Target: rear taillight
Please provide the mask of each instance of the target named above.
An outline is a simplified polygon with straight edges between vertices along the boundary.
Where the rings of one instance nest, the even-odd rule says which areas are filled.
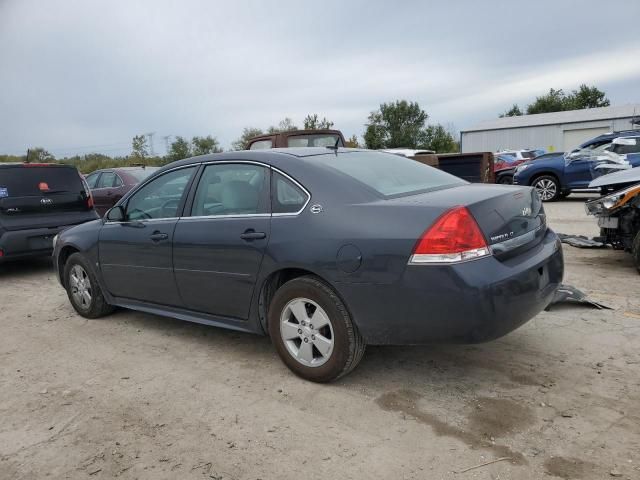
[[[4,252],[1,248],[0,250],[0,257],[3,257],[4,256]]]
[[[486,241],[477,223],[467,208],[460,205],[449,210],[439,217],[432,226],[425,231],[417,243],[409,262],[413,264],[450,263],[466,261],[490,255]]]
[[[91,191],[86,181],[80,174],[80,178],[83,185],[86,196],[86,198],[87,208],[92,209],[94,208],[94,201],[92,196]]]

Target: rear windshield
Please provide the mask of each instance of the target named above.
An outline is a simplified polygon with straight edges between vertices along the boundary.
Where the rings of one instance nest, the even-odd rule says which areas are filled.
[[[402,196],[457,185],[466,184],[467,182],[459,178],[411,159],[397,155],[377,152],[352,152],[338,155],[324,155],[319,157],[323,163],[340,172],[347,175],[373,189],[384,196]]]
[[[159,168],[151,167],[152,168],[146,167],[148,168],[132,170],[127,170],[127,173],[133,176],[136,180],[140,182],[145,179],[153,173],[154,173],[159,170]]]
[[[344,146],[339,136],[334,134],[307,134],[305,135],[288,136],[287,141],[287,147],[320,147],[335,146],[338,140],[338,146]]]
[[[44,194],[63,193],[73,192],[74,193],[79,193],[84,191],[81,179],[76,169],[64,167],[16,166],[16,167],[0,168],[0,199],[5,198],[33,196],[40,196]]]

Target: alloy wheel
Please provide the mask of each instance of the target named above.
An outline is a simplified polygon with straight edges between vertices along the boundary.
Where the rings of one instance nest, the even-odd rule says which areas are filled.
[[[331,320],[324,310],[315,302],[307,298],[295,298],[286,304],[280,317],[280,331],[281,337],[290,355],[301,364],[310,367],[319,367],[328,361],[333,351],[334,345],[334,334]]]
[[[72,268],[70,272],[69,279],[70,287],[73,298],[77,305],[85,309],[90,309],[92,298],[92,288],[90,278],[84,269],[80,265],[76,264]]]
[[[541,179],[535,183],[534,187],[541,199],[541,200],[546,201],[553,199],[557,193],[557,187],[556,183],[549,179]]]

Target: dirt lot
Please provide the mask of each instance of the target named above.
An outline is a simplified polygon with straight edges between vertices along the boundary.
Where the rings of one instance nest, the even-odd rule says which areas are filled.
[[[297,379],[279,362],[268,339],[127,311],[99,320],[88,321],[75,314],[45,260],[0,266],[0,307],[2,322],[0,352],[0,479],[87,478],[340,479],[344,478],[427,479],[452,478],[467,479],[640,478],[640,279],[628,254],[609,250],[581,250],[565,246],[566,282],[580,288],[615,310],[556,307],[499,341],[478,346],[370,347],[360,367],[342,382],[320,386]],[[552,227],[563,233],[596,234],[593,221],[584,215],[581,198],[546,205]],[[506,460],[460,473],[464,469],[507,456]]]

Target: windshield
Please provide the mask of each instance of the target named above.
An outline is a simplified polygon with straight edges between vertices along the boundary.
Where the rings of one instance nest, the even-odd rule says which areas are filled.
[[[139,182],[140,182],[148,177],[152,174],[159,170],[159,167],[146,167],[143,169],[128,170],[127,173],[133,176]]]
[[[80,193],[85,191],[80,176],[75,168],[68,167],[38,166],[30,166],[26,165],[7,168],[0,168],[0,198],[13,197],[40,196],[50,194],[67,192]]]
[[[320,147],[335,146],[337,141],[339,140],[338,146],[344,146],[339,136],[335,134],[308,134],[306,135],[297,135],[288,137],[287,142],[287,147]]]
[[[462,185],[468,182],[442,171],[403,156],[378,152],[351,152],[338,155],[324,155],[319,158],[322,163],[336,170],[373,189],[383,196],[400,196],[423,192],[449,186]]]

